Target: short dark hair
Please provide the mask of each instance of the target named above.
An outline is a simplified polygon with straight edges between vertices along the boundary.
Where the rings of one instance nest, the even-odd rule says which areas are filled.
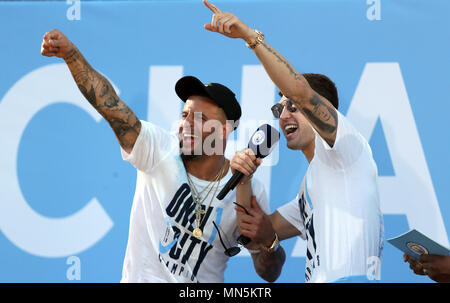
[[[338,95],[337,89],[333,81],[331,81],[327,76],[320,74],[310,73],[302,74],[308,82],[312,89],[319,94],[325,98],[337,109],[339,104]],[[281,96],[283,95],[280,90],[279,95]]]

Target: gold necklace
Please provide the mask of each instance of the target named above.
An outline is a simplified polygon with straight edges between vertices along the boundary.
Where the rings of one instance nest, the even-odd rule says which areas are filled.
[[[223,173],[225,169],[226,163],[222,166],[220,172],[216,176],[213,181],[210,182],[207,187],[204,188],[200,194],[204,192],[206,188],[207,188],[211,185],[208,192],[201,202],[196,186],[188,174],[188,181],[190,184],[193,191],[196,196],[196,206],[194,210],[196,218],[195,219],[196,223],[196,227],[193,232],[193,235],[197,238],[201,238],[202,234],[201,225],[205,219],[205,215],[202,219],[200,215],[204,215],[207,213],[217,192]],[[214,184],[217,184],[215,188],[214,194],[213,194],[206,211],[202,209],[203,203],[209,195],[214,187]]]
[[[189,175],[190,174],[187,174],[188,180],[188,182],[195,196],[195,200],[196,204],[203,204],[203,202],[209,194],[211,190],[213,187],[212,185],[218,180],[220,173],[220,171],[216,176],[213,181],[212,181],[199,193],[193,181]],[[210,187],[211,184],[211,187],[208,192],[208,193],[202,201],[200,201],[201,197],[201,194],[205,191]]]
[[[208,211],[214,199],[217,192],[218,187],[220,186],[220,182],[221,180],[220,179],[218,183],[217,181],[217,185],[213,195],[212,196],[206,211],[202,210],[201,205],[202,207],[202,204],[198,205],[196,205],[200,207],[196,208],[196,227],[193,232],[193,235],[198,238],[201,238],[203,233],[202,232],[201,228],[200,228],[205,219],[206,216],[205,215]],[[204,215],[202,219],[201,217],[202,213]]]
[[[194,193],[196,200],[197,205],[198,203],[202,204],[203,202],[209,194],[212,188],[213,188],[213,184],[220,178],[223,172],[223,170],[221,169],[211,182],[199,193],[194,183],[189,175],[189,173],[187,173],[188,181],[191,188]],[[202,201],[200,203],[201,195],[202,193],[206,191],[209,187],[211,184],[211,187],[208,193]],[[226,163],[225,161],[224,166]]]

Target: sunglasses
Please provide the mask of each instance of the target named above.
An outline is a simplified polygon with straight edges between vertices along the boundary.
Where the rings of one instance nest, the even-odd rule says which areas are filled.
[[[274,117],[278,119],[280,118],[282,113],[285,106],[279,102],[271,107],[271,111],[272,111]],[[293,113],[297,111],[297,109],[294,105],[293,100],[292,102],[289,98],[286,102],[286,107],[289,112]]]
[[[229,247],[229,248],[225,245],[219,228],[213,220],[213,224],[217,231],[219,236],[219,239],[224,249],[224,254],[230,257],[237,255],[241,250],[241,248],[237,246]],[[240,235],[237,240],[238,244],[239,244],[243,246],[247,244],[251,241],[251,239],[242,235]],[[232,202],[236,205],[240,207],[244,210],[247,215],[250,215],[245,207],[235,202]]]
[[[225,244],[222,238],[220,230],[217,226],[214,220],[213,222],[214,226],[216,229],[218,233],[220,241],[224,249],[224,254],[229,257],[232,257],[238,254],[241,250],[238,246],[236,246],[228,248]]]

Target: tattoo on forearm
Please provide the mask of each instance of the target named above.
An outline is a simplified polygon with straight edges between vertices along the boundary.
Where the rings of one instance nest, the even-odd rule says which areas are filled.
[[[299,106],[301,110],[309,120],[313,124],[323,133],[320,134],[325,136],[329,143],[334,143],[334,139],[331,139],[332,135],[336,132],[337,126],[337,114],[335,109],[331,106],[324,102],[321,98],[317,93],[313,93],[308,105],[306,102],[300,102]],[[273,49],[266,43],[264,41],[260,43],[264,48],[276,57],[278,62],[282,63],[288,70],[291,75],[297,80],[304,82],[306,79],[295,71],[288,61],[283,58],[280,54]]]
[[[107,93],[108,95],[110,85],[109,84],[107,81],[103,80],[104,81],[100,81],[99,86],[100,84],[100,92],[99,96],[102,98],[106,96]]]
[[[140,131],[141,125],[140,121],[126,104],[120,100],[109,81],[99,73],[93,69],[76,48],[65,60],[69,68],[78,87],[83,95],[96,110],[106,119],[113,129],[119,141],[123,148],[128,149],[132,148]]]
[[[278,62],[280,62],[284,64],[288,69],[291,75],[293,75],[296,80],[303,80],[301,76],[297,73],[291,65],[274,50],[268,45],[263,41],[261,44],[271,53],[277,58]]]
[[[91,87],[90,91],[87,91],[86,87],[84,85],[80,84],[79,83],[78,87],[83,95],[90,103],[93,107],[97,109],[97,105],[96,100],[95,91],[93,87]]]
[[[76,60],[78,58],[74,57],[79,54],[79,52],[74,46],[74,48],[71,52],[64,60],[65,60],[67,64],[69,64]]]
[[[109,96],[109,98],[105,101],[104,105],[109,108],[113,108],[117,106],[119,102],[118,98],[117,98],[113,96]]]
[[[312,110],[306,106],[302,106],[302,111],[313,124],[318,128],[324,132],[329,134],[333,134],[336,130],[337,126],[337,114],[335,109],[330,107],[329,105],[325,103],[317,93],[314,93],[312,97],[308,102],[313,106]]]

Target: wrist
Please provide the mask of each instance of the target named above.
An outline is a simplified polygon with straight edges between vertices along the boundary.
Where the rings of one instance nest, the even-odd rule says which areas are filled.
[[[70,50],[61,58],[66,61],[67,61],[67,60],[72,58],[75,54],[77,52],[77,48],[71,43],[70,44]]]
[[[250,175],[252,176],[242,178],[241,182],[239,182],[237,186],[243,185],[241,186],[246,186],[250,185],[253,177],[253,175]]]
[[[249,28],[248,32],[246,34],[243,38],[244,41],[248,44],[252,43],[257,39],[258,35],[253,29]]]
[[[264,247],[268,248],[272,245],[276,238],[276,234],[274,233],[272,237],[268,238],[262,243]]]
[[[266,241],[263,243],[261,245],[264,251],[265,251],[270,254],[277,251],[280,245],[278,237],[279,236],[275,233],[272,241]]]
[[[261,32],[255,29],[254,31],[253,29],[253,33],[250,37],[249,40],[246,40],[246,46],[253,50],[260,44],[263,43],[264,39],[264,34]]]

